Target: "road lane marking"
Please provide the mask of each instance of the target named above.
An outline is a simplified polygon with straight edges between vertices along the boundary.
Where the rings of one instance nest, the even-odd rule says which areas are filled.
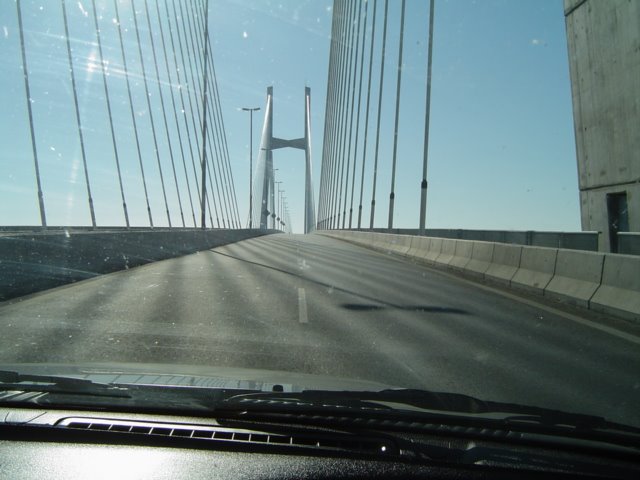
[[[298,288],[298,304],[299,322],[303,324],[308,324],[307,306],[306,297],[306,293],[304,288]]]

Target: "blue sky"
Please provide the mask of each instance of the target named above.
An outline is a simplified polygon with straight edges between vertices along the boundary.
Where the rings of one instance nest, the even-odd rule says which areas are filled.
[[[579,207],[569,75],[562,0],[436,0],[427,226],[437,228],[580,230]],[[312,89],[314,184],[319,189],[332,2],[324,0],[256,1],[210,0],[210,25],[231,159],[242,222],[247,219],[249,163],[248,155],[249,117],[238,108],[264,106],[267,85],[274,86],[274,135],[287,139],[303,135],[303,98],[305,84]],[[59,2],[24,2],[26,39],[32,76],[33,101],[44,190],[50,224],[87,224],[89,219],[67,72],[65,43],[60,40]],[[0,66],[5,73],[0,80],[1,105],[9,105],[0,116],[0,140],[5,147],[0,154],[0,224],[39,224],[36,192],[17,37],[14,1],[0,5]],[[395,218],[396,227],[417,227],[423,142],[428,1],[408,0],[405,30]],[[69,2],[74,54],[88,65],[79,79],[90,171],[99,225],[123,225],[113,157],[104,123],[101,77],[89,67],[95,51],[90,23],[83,22],[82,2]],[[376,226],[387,226],[400,11],[400,1],[391,0],[380,148]],[[281,150],[274,154],[276,173],[288,198],[294,230],[302,231],[304,162],[302,152]],[[124,178],[133,224],[145,225],[145,209],[134,152],[128,144],[123,154]],[[369,213],[380,43],[375,44],[374,76],[364,199],[365,219]],[[166,224],[152,150],[147,150],[149,183],[155,224]],[[107,30],[112,2],[97,1]],[[254,153],[258,148],[262,116],[254,115]],[[105,33],[105,56],[117,54],[116,47]],[[127,37],[133,71],[137,68],[133,38]],[[126,120],[126,105],[116,102],[116,117]],[[177,217],[176,197],[169,194],[173,219]],[[378,21],[382,21],[383,0],[378,0]],[[139,84],[134,103],[145,98]]]

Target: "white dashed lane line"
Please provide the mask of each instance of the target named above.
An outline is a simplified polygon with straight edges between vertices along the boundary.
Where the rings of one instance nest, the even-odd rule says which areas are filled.
[[[299,322],[303,324],[308,323],[307,304],[306,299],[306,293],[304,288],[298,288],[298,302]]]

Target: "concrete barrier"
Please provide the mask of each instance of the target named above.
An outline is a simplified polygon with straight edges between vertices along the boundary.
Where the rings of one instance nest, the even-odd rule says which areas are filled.
[[[374,248],[374,243],[378,235],[374,233],[370,232],[362,232],[358,231],[352,232],[346,232],[345,230],[345,235],[344,239],[357,244],[371,248]]]
[[[0,237],[0,301],[56,287],[62,285],[151,262],[184,255],[263,235],[278,231],[239,230],[165,229],[128,229],[121,228],[90,230],[84,229],[80,230],[57,228],[56,229],[25,232],[9,232],[5,230]]]
[[[336,232],[331,232],[330,236],[354,243],[359,244],[363,242],[364,238],[358,232],[342,231],[334,231]]]
[[[356,232],[355,237],[352,237],[358,244],[372,248],[374,247],[374,243],[376,240],[377,235],[372,233],[364,232]]]
[[[362,244],[371,248],[374,248],[374,246],[377,236],[377,234],[373,233],[364,232],[362,233],[363,237],[363,242]]]
[[[361,232],[341,230],[335,230],[337,231],[323,232],[322,234],[336,238],[353,243],[358,244],[363,244],[367,243],[367,237],[365,232]],[[370,240],[368,243],[370,244]]]
[[[354,243],[363,244],[371,246],[373,241],[373,236],[369,234],[362,232],[345,232],[343,239],[354,242]]]
[[[373,243],[375,238],[375,234],[367,232],[349,232],[351,233],[344,238],[357,244],[369,247],[373,247]]]
[[[517,245],[495,244],[491,264],[484,274],[484,279],[503,285],[509,286],[512,279],[516,273],[520,265],[522,251],[524,247]]]
[[[490,242],[486,242],[474,241],[472,249],[471,260],[465,265],[464,269],[465,273],[475,276],[484,277],[484,275],[491,265],[495,244]]]
[[[542,294],[554,275],[557,253],[557,249],[546,248],[542,247],[528,247],[523,248],[519,268],[511,280],[510,285],[515,288],[533,293]]]
[[[545,296],[588,308],[590,300],[598,288],[601,281],[604,256],[598,253],[573,250],[562,250],[558,250],[554,275],[544,291]]]
[[[401,255],[406,256],[410,248],[411,244],[411,236],[405,235],[390,235],[390,243],[387,244],[387,248],[391,251],[397,254]]]
[[[390,238],[391,234],[383,233],[379,233],[381,234],[376,234],[373,239],[372,246],[374,248],[378,250],[387,250],[387,246],[390,242]]]
[[[423,258],[427,263],[433,265],[436,261],[441,252],[442,246],[444,240],[441,238],[432,238],[429,244],[429,248],[427,252]]]
[[[466,265],[470,262],[472,255],[473,241],[463,240],[457,240],[455,246],[455,252],[453,257],[447,266],[456,271],[463,271]]]
[[[451,261],[455,255],[455,250],[457,241],[452,239],[443,239],[442,242],[440,253],[435,260],[435,265],[448,266]]]
[[[409,250],[407,254],[410,257],[419,259],[424,260],[429,250],[430,245],[432,240],[430,237],[426,237],[413,236],[411,239],[411,245]]]
[[[612,254],[604,254],[604,263],[601,284],[589,302],[589,307],[593,310],[616,315],[633,320],[640,321],[640,256]]]

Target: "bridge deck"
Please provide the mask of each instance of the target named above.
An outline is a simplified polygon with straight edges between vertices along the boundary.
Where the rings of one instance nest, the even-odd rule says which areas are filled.
[[[595,413],[610,412],[611,419],[639,424],[640,389],[635,388],[640,364],[639,333],[628,326],[626,339],[573,320],[563,313],[532,302],[520,302],[500,293],[413,263],[319,235],[298,236],[281,234],[248,240],[91,279],[0,305],[0,362],[149,362],[271,369],[363,379],[393,385],[463,393],[489,399],[550,406],[578,412]]]

